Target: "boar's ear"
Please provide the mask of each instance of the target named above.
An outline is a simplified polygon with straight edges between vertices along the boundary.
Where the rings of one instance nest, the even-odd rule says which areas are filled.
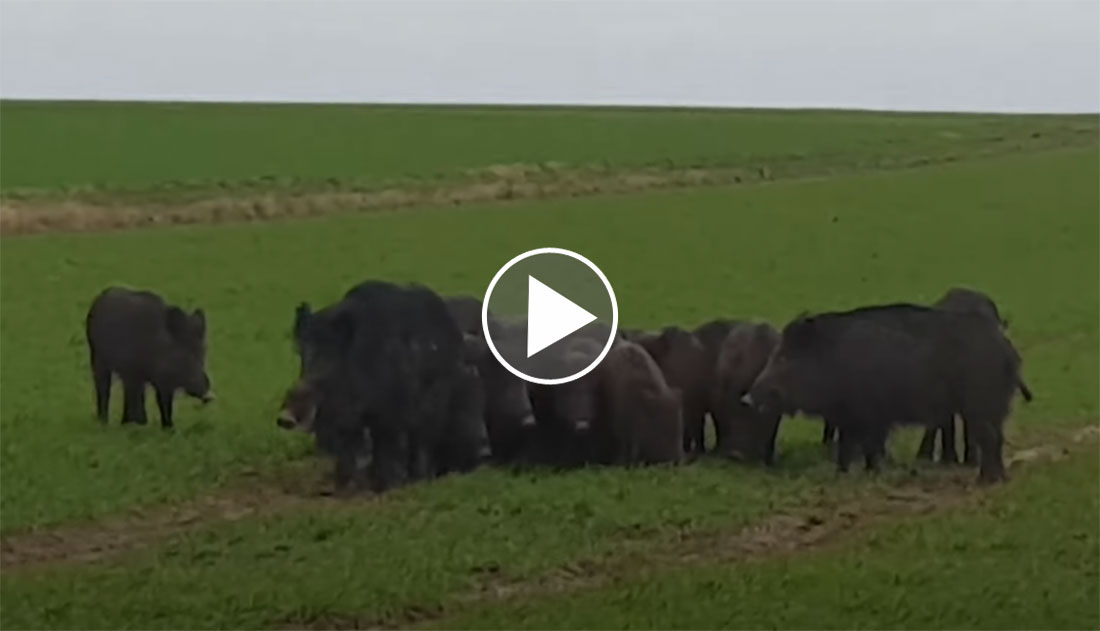
[[[165,316],[165,323],[168,330],[171,335],[178,340],[186,339],[188,327],[188,317],[183,310],[175,306],[171,306],[166,309]]]
[[[307,303],[303,302],[296,307],[295,318],[293,328],[293,333],[295,340],[300,340],[312,316],[311,306]]]

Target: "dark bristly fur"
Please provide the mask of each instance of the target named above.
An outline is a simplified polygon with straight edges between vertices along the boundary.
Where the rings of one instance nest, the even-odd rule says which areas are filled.
[[[173,427],[173,403],[176,390],[181,389],[189,395],[207,402],[213,398],[208,377],[205,370],[206,336],[206,317],[200,308],[189,314],[178,307],[166,304],[162,298],[153,292],[110,287],[95,297],[86,317],[86,335],[96,396],[97,417],[103,422],[107,422],[112,375],[117,375],[123,383],[125,401],[122,423],[147,423],[145,407],[145,388],[148,383],[154,388],[163,428]]]
[[[981,450],[980,480],[992,483],[1005,477],[1002,455],[1003,439],[1002,428],[1018,383],[1019,358],[1004,335],[980,316],[906,304],[896,304],[800,318],[785,326],[780,345],[751,390],[751,400],[760,411],[790,413],[801,411],[827,419],[839,429],[838,469],[846,470],[857,443],[862,443],[868,467],[874,469],[891,426],[902,423],[940,425],[956,413],[961,415]]]
[[[298,409],[284,409],[279,423],[294,425],[306,408],[319,446],[333,454],[336,460],[335,479],[338,488],[344,488],[354,477],[356,456],[365,449],[364,438],[368,431],[372,448],[371,481],[381,491],[404,482],[434,476],[449,468],[440,458],[446,440],[455,443],[479,434],[476,427],[467,427],[464,423],[483,423],[472,414],[451,414],[456,397],[463,396],[465,357],[463,338],[441,298],[429,289],[415,285],[402,286],[378,281],[367,281],[350,290],[341,302],[313,314],[306,304],[298,309],[294,330],[302,362],[302,373],[292,392],[297,393]],[[476,458],[476,452],[458,458],[452,453],[447,457],[453,461]],[[469,445],[474,452],[480,447]]]
[[[647,351],[657,364],[669,386],[682,392],[683,448],[685,453],[705,453],[705,416],[710,406],[710,392],[708,388],[710,378],[707,351],[695,335],[679,327],[669,326],[656,333],[635,335],[635,341]]]
[[[780,333],[767,323],[746,323],[730,331],[720,347],[711,396],[719,451],[725,455],[770,464],[774,461],[775,440],[780,418],[778,414],[762,414],[744,403],[742,399],[766,365],[771,354],[779,344]]]
[[[638,465],[682,462],[683,454],[683,435],[680,391],[670,388],[652,357],[639,344],[624,342],[613,347],[599,367],[601,411],[594,433],[601,447],[600,451],[605,462],[621,465]]]

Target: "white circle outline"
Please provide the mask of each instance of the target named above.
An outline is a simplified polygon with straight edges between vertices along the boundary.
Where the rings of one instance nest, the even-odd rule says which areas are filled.
[[[591,261],[582,255],[567,249],[552,247],[545,247],[530,250],[515,256],[499,269],[490,282],[482,300],[482,318],[483,335],[492,354],[512,374],[526,381],[542,385],[560,385],[581,378],[596,368],[609,352],[617,336],[619,314],[616,295],[606,275]],[[583,263],[599,277],[608,293],[612,308],[612,324],[607,341],[598,357],[583,369],[572,375],[566,377],[547,379],[530,376],[515,368],[501,356],[491,337],[488,324],[489,300],[498,281],[512,266],[521,261],[540,254],[555,254],[567,256]]]

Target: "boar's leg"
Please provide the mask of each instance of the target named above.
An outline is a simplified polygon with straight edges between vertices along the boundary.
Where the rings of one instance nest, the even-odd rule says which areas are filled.
[[[111,390],[111,382],[112,374],[109,369],[101,365],[97,365],[93,359],[93,365],[92,369],[96,400],[97,417],[101,422],[106,423],[108,419]]]
[[[980,451],[980,465],[979,482],[986,483],[992,483],[1004,481],[1006,477],[1003,461],[1003,435],[1001,425],[1002,421],[979,418],[974,424],[973,430],[978,440],[978,447]]]
[[[329,422],[316,426],[314,433],[315,440],[318,450],[329,455],[334,458],[334,469],[332,478],[337,495],[347,490],[348,484],[354,480],[357,472],[359,455],[363,452],[363,446],[366,436],[362,428],[356,429],[346,429]]]
[[[822,439],[822,444],[828,445],[832,443],[838,432],[836,426],[827,421],[826,421],[824,425]]]
[[[859,442],[852,428],[838,429],[837,469],[839,473],[847,473]]]
[[[134,379],[124,379],[124,407],[122,421],[124,423],[133,423],[143,425],[147,423],[145,404],[145,384],[143,381]]]
[[[916,455],[916,460],[922,460],[933,461],[935,442],[936,438],[941,429],[939,426],[926,428]]]
[[[705,427],[705,413],[699,413],[693,417],[693,421],[692,421],[695,432],[694,443],[695,452],[699,454],[704,454],[707,450],[706,446]]]
[[[373,456],[371,464],[371,480],[372,486],[376,492],[382,492],[404,483],[408,475],[409,453],[407,432],[390,428],[377,427],[372,430]]]
[[[631,428],[625,432],[615,432],[614,440],[615,444],[614,450],[615,456],[612,464],[620,466],[628,467],[636,463],[638,459],[638,451],[636,441],[634,434],[635,429]]]
[[[956,448],[956,442],[955,419],[952,413],[941,426],[941,451],[940,460],[941,464],[958,464],[959,460]]]
[[[975,440],[972,440],[970,423],[966,422],[964,418],[963,427],[964,455],[964,463],[968,465],[976,465],[978,461],[977,445]]]
[[[712,425],[714,429],[716,449],[721,452],[727,451],[728,449],[731,432],[729,416],[729,404],[723,396],[720,403],[711,413]]]
[[[693,447],[696,453],[701,454],[706,453],[706,419],[707,411],[705,405],[697,402],[689,406],[685,406],[685,415],[684,417],[685,429],[690,427],[693,433],[692,438],[694,443]]]
[[[416,432],[410,436],[408,450],[410,459],[409,464],[409,479],[413,481],[425,480],[435,477],[439,472],[429,446]]]
[[[731,422],[729,418],[729,404],[725,397],[722,397],[721,402],[711,413],[712,421],[715,437],[715,447],[716,451],[723,455],[729,455],[730,447],[730,439],[732,435],[732,430],[729,426]]]
[[[155,389],[157,403],[161,419],[162,428],[170,430],[173,426],[173,421],[172,416],[173,412],[174,390],[159,387]]]
[[[955,444],[956,438],[954,416],[950,415],[937,424],[926,429],[916,456],[918,460],[925,460],[930,461],[934,459],[936,437],[939,436],[941,443],[940,462],[944,464],[957,464],[958,458]]]
[[[344,446],[336,449],[335,458],[334,476],[333,477],[336,490],[341,491],[347,489],[354,478],[356,467],[356,458],[354,449]]]
[[[781,418],[779,414],[768,417],[762,416],[759,420],[763,427],[767,428],[765,435],[765,443],[763,449],[763,461],[766,466],[773,466],[775,463],[775,447]]]
[[[864,454],[866,470],[872,472],[880,470],[880,463],[886,452],[886,443],[887,433],[885,429],[876,426],[867,429],[864,433],[862,443]]]
[[[363,431],[348,431],[340,433],[336,440],[332,442],[331,450],[335,459],[334,474],[333,478],[335,489],[339,492],[348,490],[350,484],[355,479],[357,468],[358,457],[362,450],[363,442]]]
[[[685,405],[683,409],[684,428],[683,441],[683,449],[684,453],[705,453],[705,421],[703,412],[694,410],[691,406]]]

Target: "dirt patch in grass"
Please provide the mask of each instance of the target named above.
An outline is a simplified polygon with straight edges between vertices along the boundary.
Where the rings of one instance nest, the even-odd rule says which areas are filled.
[[[409,607],[394,616],[382,618],[367,616],[328,614],[316,618],[279,620],[277,628],[342,629],[404,628],[437,622],[475,605],[602,588],[641,575],[677,567],[745,562],[800,553],[840,542],[877,527],[908,518],[986,502],[989,488],[978,484],[971,468],[945,468],[872,491],[854,500],[838,501],[824,492],[810,504],[791,511],[780,512],[737,530],[685,531],[671,537],[624,537],[624,543],[606,556],[576,561],[535,577],[518,579],[503,576],[499,568],[475,568],[476,588],[452,598],[445,606]],[[1096,445],[1100,432],[1100,426],[1090,425],[1055,444],[1042,445],[1007,454],[1006,461],[1011,467],[1064,458],[1075,449]]]
[[[334,498],[322,495],[319,486],[311,487],[289,473],[275,480],[254,480],[222,492],[179,504],[136,511],[114,518],[94,522],[60,526],[6,535],[0,541],[0,564],[7,571],[49,562],[87,563],[103,560],[122,553],[142,548],[187,531],[212,523],[229,523],[252,517],[273,514],[306,507],[339,502]]]
[[[673,539],[655,539],[644,533],[624,533],[622,545],[610,557],[578,561],[533,579],[515,580],[503,575],[497,567],[475,568],[479,588],[458,598],[458,603],[518,597],[526,594],[567,591],[611,583],[619,577],[655,568],[721,561],[739,561],[794,552],[822,544],[886,520],[948,508],[966,502],[979,502],[984,495],[974,481],[974,471],[967,468],[952,468],[913,478],[879,493],[871,493],[853,502],[839,503],[823,494],[816,502],[792,512],[779,513],[737,531],[683,532]],[[83,563],[102,561],[123,553],[140,549],[204,526],[320,506],[338,506],[353,499],[338,499],[323,494],[313,478],[294,473],[271,480],[258,480],[177,505],[134,512],[113,519],[10,534],[0,539],[0,563],[7,572],[52,562]],[[1010,466],[1064,458],[1077,448],[1095,446],[1100,436],[1100,426],[1090,425],[1059,441],[1011,452],[1005,459]],[[356,623],[376,627],[396,621],[347,620],[347,624],[328,619],[287,621],[289,625],[323,628],[359,628]],[[408,610],[396,624],[411,624],[441,612]]]
[[[625,168],[602,166],[568,166],[556,163],[496,165],[445,177],[375,183],[326,181],[300,183],[288,188],[267,188],[255,183],[192,190],[108,191],[91,190],[14,192],[0,200],[0,234],[7,236],[55,232],[101,231],[158,226],[262,221],[320,216],[341,213],[392,210],[416,206],[454,206],[519,199],[539,199],[620,194],[678,188],[757,183],[771,180],[822,177],[848,173],[914,168],[1014,153],[1061,149],[1093,144],[1096,139],[1070,130],[1061,135],[1023,135],[1008,142],[990,140],[959,147],[957,152],[939,155],[791,155],[770,157],[767,163],[734,166],[715,164],[679,165],[673,163]]]

